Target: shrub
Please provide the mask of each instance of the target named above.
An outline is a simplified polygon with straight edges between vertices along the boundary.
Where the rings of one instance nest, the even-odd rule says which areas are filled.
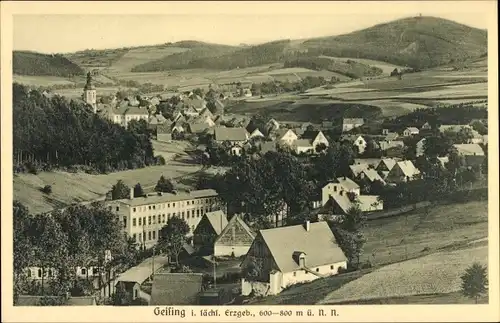
[[[52,193],[52,189],[51,185],[45,185],[41,190],[42,192],[46,194],[50,194]]]

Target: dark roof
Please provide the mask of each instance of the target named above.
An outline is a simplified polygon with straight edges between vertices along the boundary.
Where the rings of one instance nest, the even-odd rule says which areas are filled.
[[[150,305],[196,305],[198,302],[198,295],[203,289],[202,284],[203,278],[203,274],[197,273],[162,273],[160,274],[155,274],[152,288]]]
[[[302,134],[301,139],[307,139],[314,140],[318,135],[320,131],[312,130],[314,131],[306,131]]]

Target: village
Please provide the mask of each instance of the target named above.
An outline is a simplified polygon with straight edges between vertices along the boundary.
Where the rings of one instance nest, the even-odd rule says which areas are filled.
[[[91,280],[95,290],[89,295],[67,296],[66,303],[72,305],[96,305],[104,299],[112,299],[115,305],[204,305],[245,304],[277,295],[294,286],[370,268],[370,262],[360,262],[361,250],[346,252],[345,243],[335,228],[351,229],[344,225],[349,217],[360,220],[352,225],[352,234],[357,235],[357,226],[370,220],[400,216],[411,211],[434,207],[445,194],[453,194],[485,188],[487,175],[487,135],[478,133],[476,124],[487,124],[487,120],[478,120],[465,124],[441,124],[436,118],[398,125],[399,132],[381,125],[373,127],[373,121],[352,117],[343,117],[318,123],[289,123],[254,115],[238,116],[231,113],[230,97],[252,98],[251,88],[237,87],[234,92],[220,91],[215,87],[162,95],[100,96],[93,82],[93,75],[89,72],[81,100],[91,112],[127,129],[145,125],[155,141],[167,145],[185,142],[189,156],[206,171],[212,169],[221,176],[247,159],[259,166],[259,161],[274,158],[293,158],[301,165],[319,165],[336,151],[345,151],[348,157],[338,157],[334,177],[320,170],[309,195],[303,190],[305,205],[291,207],[285,199],[277,200],[278,206],[266,206],[259,213],[259,222],[252,217],[256,206],[247,201],[229,201],[210,180],[200,189],[163,189],[160,180],[154,191],[146,192],[128,186],[118,194],[111,192],[103,203],[106,209],[114,215],[133,248],[141,252],[141,262],[129,268],[116,264],[104,271],[97,266],[80,265],[75,269],[80,280]],[[44,284],[58,276],[56,268],[30,265],[25,271],[29,280]],[[41,296],[18,295],[18,304],[37,305]],[[451,174],[445,188],[425,185],[442,185],[436,178],[444,178],[444,173]],[[422,197],[400,197],[415,192],[423,193]],[[42,95],[51,99],[55,94],[45,91]],[[424,194],[425,189],[437,195],[431,196]],[[106,259],[111,260],[114,255],[106,253]],[[256,197],[262,193],[254,191]]]

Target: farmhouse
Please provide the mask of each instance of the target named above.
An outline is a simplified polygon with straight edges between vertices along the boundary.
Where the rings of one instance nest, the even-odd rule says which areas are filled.
[[[248,132],[242,127],[233,128],[218,127],[214,129],[214,138],[218,143],[222,143],[227,141],[234,145],[235,144],[244,144],[248,140],[249,136]]]
[[[325,185],[322,189],[322,205],[326,204],[330,198],[331,195],[336,195],[342,192],[348,193],[346,192],[352,193],[356,195],[360,195],[360,189],[359,185],[350,179],[346,177],[340,178],[335,179],[336,180]]]
[[[353,129],[361,126],[364,124],[364,120],[361,118],[344,118],[342,124],[342,131],[345,132],[349,131]]]
[[[392,158],[383,158],[378,164],[375,169],[376,169],[376,171],[383,174],[385,179],[387,175],[397,162],[398,161]]]
[[[281,143],[279,144],[284,144],[290,146],[292,146],[298,138],[298,137],[294,132],[293,130],[289,129],[278,129],[276,132],[276,140]]]
[[[420,175],[420,171],[416,168],[412,162],[408,160],[400,161],[395,164],[389,172],[385,179],[387,182],[396,183],[407,182],[416,179]]]
[[[188,126],[187,126],[189,133],[195,134],[199,134],[204,132],[205,131],[210,127],[207,123],[202,122],[198,122],[194,123],[188,123]]]
[[[361,155],[365,151],[367,144],[367,142],[362,135],[344,135],[340,137],[342,141],[346,141],[352,143],[352,144]]]
[[[453,145],[457,150],[459,155],[464,156],[484,156],[485,154],[483,150],[480,145],[476,144],[455,144]]]
[[[327,148],[329,145],[329,143],[327,139],[322,131],[305,131],[301,137],[301,139],[306,139],[311,140],[311,143],[315,150],[317,146],[321,144],[325,145]]]
[[[147,109],[138,107],[128,106],[122,106],[118,108],[110,108],[107,114],[109,119],[113,122],[127,128],[130,121],[135,120],[139,121],[140,120],[145,120],[147,123],[149,119],[149,113]]]
[[[415,127],[407,127],[403,132],[403,136],[407,137],[417,135],[419,134],[419,129]]]
[[[347,258],[338,245],[331,230],[326,222],[311,223],[307,221],[304,225],[298,225],[264,230],[260,230],[241,265],[245,277],[242,280],[242,295],[248,295],[253,292],[257,295],[274,295],[279,293],[288,286],[301,282],[308,282],[319,278],[337,274],[340,267],[347,268]]]
[[[235,214],[216,239],[213,246],[215,256],[226,256],[239,257],[245,255],[248,251],[255,237],[255,234],[243,220],[240,215]]]
[[[203,255],[208,255],[213,254],[213,246],[216,239],[227,225],[228,223],[227,219],[226,214],[220,210],[216,211],[210,212],[205,213],[196,227],[193,233],[193,243],[195,248]]]
[[[158,273],[154,275],[152,287],[150,305],[199,305],[199,294],[204,291],[203,284],[203,274],[199,273]]]
[[[347,214],[351,208],[358,206],[362,212],[371,212],[376,211],[383,210],[383,201],[379,201],[379,196],[373,195],[348,195],[346,191],[341,191],[335,194],[329,195],[327,202],[324,204],[322,214],[325,210],[329,210],[333,216],[338,216]]]

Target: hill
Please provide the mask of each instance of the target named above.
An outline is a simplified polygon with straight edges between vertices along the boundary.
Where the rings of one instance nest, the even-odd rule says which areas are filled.
[[[381,24],[345,35],[310,39],[302,43],[303,47],[307,48],[309,55],[321,55],[344,57],[355,57],[378,60],[400,65],[406,65],[416,68],[426,68],[463,60],[473,57],[478,57],[487,52],[487,31],[474,28],[448,20],[434,17],[412,17]]]
[[[52,55],[38,53],[26,51],[13,51],[13,74],[21,75],[40,76],[50,76],[67,77],[76,76],[84,74],[83,69],[60,54]]]

